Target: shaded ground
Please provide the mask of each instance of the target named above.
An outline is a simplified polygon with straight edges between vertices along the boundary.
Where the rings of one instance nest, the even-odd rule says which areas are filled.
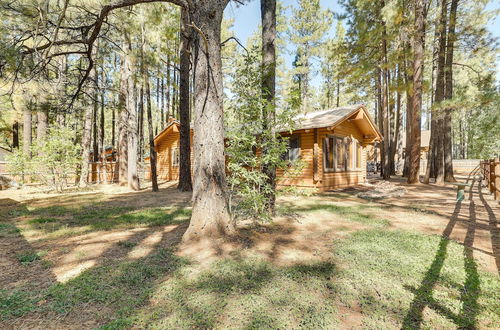
[[[147,191],[131,193],[120,187],[97,187],[89,192],[58,195],[12,191],[0,192],[0,328],[48,327],[55,328],[126,328],[133,327],[180,328],[210,328],[214,327],[263,328],[354,328],[362,326],[369,328],[489,328],[500,323],[498,264],[499,244],[497,224],[500,208],[476,184],[462,203],[456,203],[454,188],[430,185],[408,186],[395,179],[395,185],[404,185],[408,192],[402,197],[369,201],[355,197],[359,188],[313,196],[286,196],[279,199],[279,212],[273,223],[265,225],[240,222],[240,237],[225,241],[210,241],[187,245],[179,245],[190,215],[189,194],[177,192],[174,187],[164,184],[158,194]]]

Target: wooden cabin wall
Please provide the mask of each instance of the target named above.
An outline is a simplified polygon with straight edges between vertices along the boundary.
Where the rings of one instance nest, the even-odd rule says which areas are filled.
[[[322,180],[321,190],[323,191],[355,185],[365,182],[366,176],[366,148],[362,146],[361,155],[361,169],[357,170],[350,170],[346,172],[323,172],[323,141],[328,135],[345,136],[351,136],[359,141],[363,141],[363,135],[353,123],[345,120],[344,122],[332,130],[328,130],[326,127],[319,130],[319,139],[321,144],[319,153],[321,165],[320,167],[322,172],[321,174]]]
[[[359,141],[363,141],[363,135],[355,125],[350,121],[346,121],[331,130],[324,128],[302,130],[296,131],[292,135],[300,135],[300,145],[301,151],[300,158],[304,166],[301,172],[295,175],[285,175],[284,170],[277,170],[278,186],[295,186],[301,188],[312,188],[323,191],[359,184],[364,182],[366,178],[366,165],[367,159],[366,152],[366,148],[362,146],[361,157],[361,169],[344,172],[325,172],[323,161],[323,140],[329,135],[348,136],[352,136]],[[179,134],[178,129],[175,129],[162,137],[156,147],[158,164],[157,168],[159,180],[178,180],[179,171],[179,167],[173,167],[171,163],[171,152],[172,148],[179,147]],[[316,180],[314,173],[314,146],[316,140],[317,146],[316,165],[317,163]],[[194,157],[192,147],[191,150],[191,158],[192,170]],[[291,136],[288,133],[284,136]]]
[[[159,141],[156,146],[157,158],[157,174],[158,180],[167,181],[178,180],[179,176],[179,166],[172,166],[171,159],[172,161],[172,148],[180,148],[180,134],[177,128],[173,128],[172,131],[162,137]],[[192,144],[191,146],[190,158],[191,160],[191,172],[193,169],[193,160],[194,158]],[[150,171],[148,165],[148,170],[146,171],[145,178],[150,181]],[[191,142],[193,138],[193,133],[191,131]]]
[[[361,154],[361,170],[353,170],[346,172],[325,172],[323,161],[323,140],[329,135],[348,136],[352,136],[359,141],[363,141],[363,135],[352,122],[346,121],[331,130],[325,128],[302,130],[295,132],[291,135],[300,135],[301,159],[304,162],[305,166],[299,174],[293,177],[285,177],[283,170],[277,170],[278,186],[295,186],[305,188],[314,188],[323,191],[359,184],[364,182],[366,178],[366,148],[362,147]],[[318,151],[316,156],[317,170],[316,181],[314,178],[314,154],[315,134],[317,134],[316,138]],[[289,134],[284,136],[290,136]]]

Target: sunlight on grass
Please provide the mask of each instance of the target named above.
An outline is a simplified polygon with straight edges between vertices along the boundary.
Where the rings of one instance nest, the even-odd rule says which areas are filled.
[[[430,301],[430,309],[435,312],[434,318],[423,318],[422,328],[434,328],[471,327],[470,318],[464,316],[463,309],[472,306],[466,303],[471,295],[479,298],[477,302],[478,306],[473,312],[481,325],[487,327],[499,324],[500,318],[498,314],[500,285],[498,279],[492,274],[475,269],[472,275],[466,264],[474,261],[464,255],[464,247],[441,237],[397,231],[366,230],[354,233],[348,240],[337,243],[335,253],[343,262],[344,270],[336,287],[342,292],[342,302],[348,306],[359,304],[366,315],[365,325],[370,328],[399,328],[403,322],[409,327],[417,327],[413,307],[426,302],[420,300]],[[466,282],[469,276],[475,276],[477,283]],[[424,284],[430,281],[436,282],[434,288],[430,288]],[[442,263],[442,269],[436,271],[436,262]]]
[[[266,261],[254,258],[240,260],[224,259],[217,262],[208,270],[197,272],[196,266],[187,266],[176,272],[174,277],[160,286],[153,297],[153,301],[157,302],[154,307],[144,309],[135,320],[135,325],[139,327],[151,326],[155,328],[222,328],[226,327],[237,328],[331,328],[336,326],[337,320],[335,316],[334,295],[329,284],[336,271],[332,263],[326,262],[288,267],[278,267]]]
[[[325,204],[323,203],[310,204],[302,205],[298,206],[294,205],[281,205],[278,212],[285,215],[291,213],[307,214],[308,213],[322,211],[328,212],[341,217],[346,220],[360,223],[368,225],[381,226],[388,226],[389,220],[380,218],[370,213],[367,213],[368,210],[373,211],[374,208],[369,206],[343,206],[332,203]]]
[[[102,205],[69,208],[63,207],[48,207],[31,211],[24,211],[24,215],[39,216],[30,219],[26,223],[26,229],[41,233],[48,239],[73,236],[95,231],[104,230],[110,230],[116,228],[132,228],[146,226],[156,226],[178,224],[189,220],[191,212],[190,208],[177,208],[171,207],[142,209],[137,211],[131,207],[107,207]],[[0,235],[7,230],[0,227]]]
[[[463,246],[439,237],[405,232],[372,229],[355,232],[344,239],[335,240],[329,260],[280,266],[256,257],[243,257],[236,251],[233,257],[220,259],[206,268],[176,256],[170,250],[160,249],[148,256],[135,261],[123,261],[90,269],[65,283],[56,284],[43,291],[30,290],[0,291],[0,310],[3,319],[15,318],[32,311],[47,311],[60,315],[72,312],[85,313],[85,306],[91,305],[96,313],[91,316],[104,329],[117,329],[150,327],[155,328],[335,328],[340,326],[339,304],[362,311],[362,327],[387,329],[420,327],[425,328],[451,328],[492,327],[500,322],[498,314],[500,285],[496,276],[479,270]],[[418,320],[419,308],[427,304],[427,312]],[[119,244],[125,247],[133,247],[124,242]]]

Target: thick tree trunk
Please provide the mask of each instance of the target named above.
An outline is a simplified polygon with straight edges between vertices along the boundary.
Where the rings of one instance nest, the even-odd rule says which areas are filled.
[[[377,113],[378,115],[376,119],[378,121],[378,125],[381,132],[383,132],[383,125],[384,127],[383,118],[383,112],[382,108],[383,104],[382,97],[382,87],[381,78],[382,70],[378,67],[376,70],[376,79],[375,81],[377,93]],[[383,141],[378,143],[380,153],[380,175],[383,171],[383,167],[382,165],[384,162],[383,155],[384,157],[383,150]],[[378,170],[377,161],[375,161],[375,174]]]
[[[458,4],[458,0],[451,0],[449,20],[446,51],[445,70],[445,92],[444,99],[450,101],[453,96],[453,68],[454,46],[456,37],[455,32],[457,10]],[[444,177],[446,182],[455,182],[456,180],[453,173],[453,163],[452,140],[452,115],[451,117],[452,108],[448,106],[445,110],[444,128],[443,126],[444,134]]]
[[[411,125],[412,119],[411,115],[412,113],[413,97],[412,99],[413,91],[413,74],[410,72],[409,67],[413,67],[413,62],[407,58],[407,54],[405,52],[404,71],[405,75],[406,97],[406,107],[405,130],[405,155],[403,173],[403,177],[408,177],[409,171],[409,145],[411,137]],[[410,47],[409,42],[406,48]]]
[[[99,133],[99,138],[100,152],[103,153],[105,146],[104,147],[105,135],[105,89],[103,88],[100,92],[101,101],[100,118],[99,124],[100,126]],[[105,75],[104,68],[102,68],[101,75],[101,80],[104,85],[105,79]]]
[[[446,48],[446,33],[447,11],[447,7],[446,0],[441,0],[441,13],[437,33],[438,31],[438,43],[437,66],[434,105],[438,107],[434,109],[434,114],[436,117],[436,124],[434,134],[434,138],[435,158],[434,162],[436,169],[436,184],[444,185],[444,149],[443,128],[444,124],[442,107],[442,103],[444,99],[444,72]]]
[[[44,104],[41,109],[39,108],[37,112],[37,126],[36,130],[37,136],[37,140],[41,140],[45,138],[47,134],[48,124],[48,112]]]
[[[136,105],[134,79],[134,70],[135,66],[132,62],[131,55],[132,50],[130,40],[128,40],[124,62],[124,77],[123,81],[126,87],[125,102],[126,111],[128,115],[128,120],[126,129],[127,133],[127,183],[129,188],[136,191],[141,189],[140,188],[137,166],[137,153],[138,149],[137,122]]]
[[[390,141],[391,143],[390,130],[389,105],[389,76],[387,52],[388,47],[387,44],[387,35],[384,21],[382,20],[382,60],[383,65],[381,87],[382,97],[381,114],[383,122],[383,127],[381,128],[384,140],[382,142],[382,178],[386,180],[390,179],[391,170],[390,161],[391,154],[390,151]],[[385,5],[385,1],[381,0],[381,10]]]
[[[99,158],[98,137],[98,117],[99,109],[98,96],[99,98],[98,89],[98,80],[97,69],[94,65],[94,76],[95,82],[93,94],[93,102],[92,125],[92,148],[93,162],[97,162]]]
[[[18,149],[19,147],[19,123],[17,120],[13,123],[12,130],[12,148],[14,149]]]
[[[170,115],[172,113],[170,108],[171,104],[171,100],[170,102],[171,97],[170,93],[171,87],[171,82],[170,61],[170,57],[171,56],[167,55],[167,66],[166,87],[165,93],[166,105],[166,113],[165,115],[166,117],[164,122],[162,122],[162,128],[168,120]],[[162,95],[163,97],[163,93],[162,91]]]
[[[120,69],[120,83],[119,106],[119,126],[118,147],[119,171],[118,176],[120,185],[127,185],[128,160],[128,116],[127,101],[128,85],[127,76],[125,68],[125,60],[126,54],[123,54],[122,57]],[[126,45],[127,44],[123,43],[123,48],[125,49]]]
[[[163,77],[161,79],[161,86],[160,88],[161,92],[161,96],[160,100],[161,100],[159,107],[160,107],[160,119],[161,123],[160,127],[162,130],[168,120],[168,100],[169,96],[167,91],[167,111],[165,111],[165,81]],[[169,79],[168,77],[170,73],[169,72],[168,55],[167,57],[167,90],[169,87]]]
[[[138,120],[138,151],[139,161],[142,162],[143,160],[143,149],[144,131],[143,133],[144,125],[143,126],[144,118],[144,87],[141,83],[141,86],[139,92],[139,99]]]
[[[407,183],[412,184],[419,183],[420,159],[421,131],[421,119],[423,80],[424,59],[425,47],[425,29],[426,9],[428,0],[415,0],[414,38],[413,51],[413,90],[411,116],[411,125],[410,141],[407,141],[407,148],[410,152],[409,161],[409,173]]]
[[[396,110],[394,128],[394,132],[392,141],[391,156],[391,174],[396,174],[396,161],[395,157],[398,149],[398,145],[400,132],[401,120],[401,94],[398,89],[396,97]],[[398,70],[398,76],[397,80],[399,85],[399,67]]]
[[[189,73],[190,69],[190,53],[192,33],[192,29],[188,27],[189,23],[187,9],[181,9],[181,35],[180,58],[180,93],[179,100],[180,134],[180,149],[179,176],[178,189],[181,191],[192,191],[190,148],[190,77]]]
[[[152,191],[157,192],[159,191],[158,187],[157,178],[157,156],[156,151],[154,145],[153,122],[152,116],[151,97],[149,77],[147,70],[145,70],[144,73],[145,88],[146,106],[148,125],[148,136],[150,156],[150,170],[152,185]]]
[[[276,52],[275,48],[276,32],[276,0],[261,0],[262,39],[262,70],[263,74],[262,81],[262,96],[266,102],[263,113],[263,131],[273,130],[268,134],[264,134],[265,138],[275,139],[275,134],[274,130],[275,122],[275,104],[276,82]],[[264,163],[262,169],[263,173],[267,176],[267,183],[271,189],[266,197],[267,201],[266,205],[268,210],[273,215],[275,211],[276,189],[276,167],[271,163]],[[264,156],[270,151],[264,148],[262,151]],[[263,145],[269,145],[264,140]]]
[[[82,147],[81,173],[80,176],[80,186],[84,186],[89,183],[89,164],[91,149],[92,120],[93,109],[87,104],[85,107],[83,122]]]
[[[195,81],[194,138],[194,175],[192,216],[189,227],[184,235],[184,240],[187,240],[228,235],[235,233],[235,226],[229,213],[226,176],[225,171],[224,136],[222,70],[220,42],[221,24],[224,9],[227,4],[228,0],[215,0],[208,2],[197,1],[195,7],[190,12],[192,21],[199,31],[196,35],[194,47],[195,51],[195,57],[194,61],[196,74]]]

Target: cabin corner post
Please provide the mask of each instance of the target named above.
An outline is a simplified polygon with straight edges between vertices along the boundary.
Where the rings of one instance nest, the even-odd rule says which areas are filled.
[[[313,183],[319,182],[321,180],[319,172],[319,156],[318,133],[318,129],[314,128],[313,132],[314,136],[313,153]]]

